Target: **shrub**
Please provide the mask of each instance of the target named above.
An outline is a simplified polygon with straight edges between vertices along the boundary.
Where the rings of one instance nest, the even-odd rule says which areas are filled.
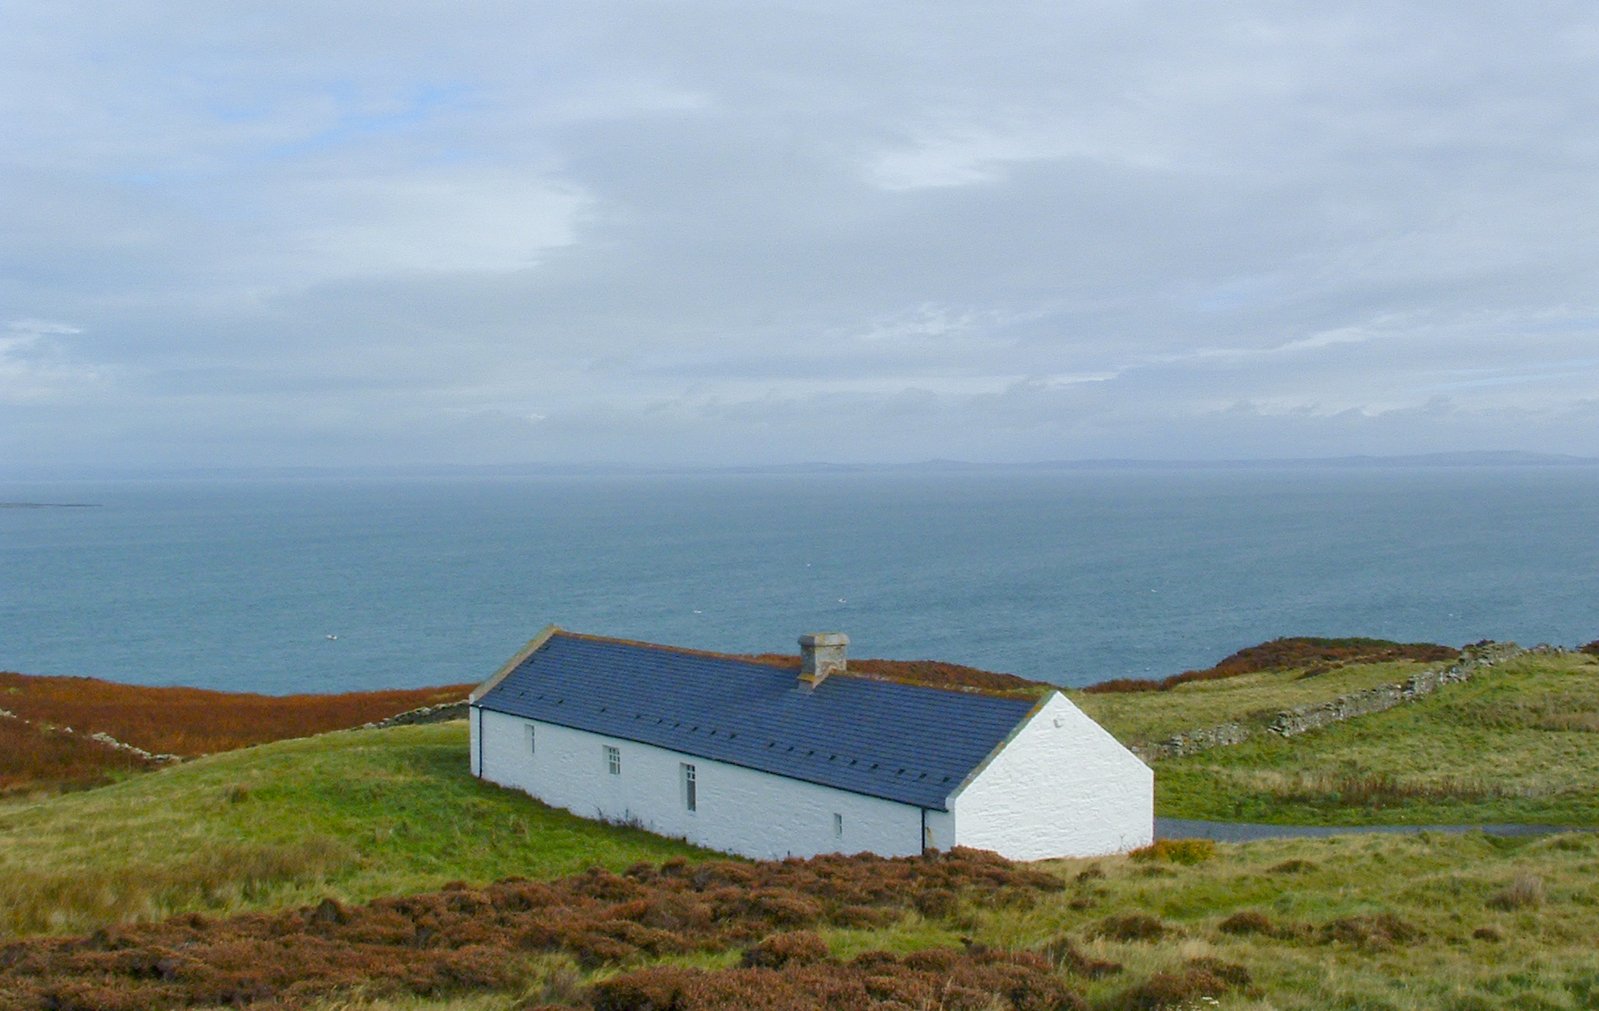
[[[506,990],[529,963],[527,952],[561,950],[587,969],[666,954],[750,946],[754,963],[743,972],[770,972],[760,961],[783,962],[785,974],[815,966],[826,951],[815,934],[773,934],[774,928],[814,927],[824,922],[881,925],[920,905],[1030,895],[1064,888],[1059,877],[984,853],[958,849],[935,858],[822,857],[773,863],[728,863],[703,878],[669,861],[655,875],[635,869],[625,876],[593,871],[546,883],[511,879],[480,889],[457,881],[437,892],[349,905],[330,900],[298,910],[212,919],[193,915],[115,928],[81,939],[36,937],[0,946],[0,1006],[36,1007],[75,1001],[94,1007],[161,1008],[270,1000],[294,1007],[357,984],[373,994],[438,994],[467,989]],[[1058,992],[1031,978],[1024,958],[998,959],[977,951],[955,957],[956,985],[982,993],[984,1002],[1004,993]],[[836,982],[846,993],[864,995],[864,969],[850,976],[818,976],[789,1002],[759,1007],[807,1006]],[[740,1006],[732,995],[753,984],[750,976],[712,984],[695,976],[691,993],[708,1008]],[[938,980],[925,970],[889,957],[879,974],[925,973],[912,989],[931,987]]]
[[[1341,917],[1323,925],[1321,935],[1324,943],[1342,942],[1368,948],[1383,949],[1420,939],[1424,935],[1421,930],[1392,913],[1384,912],[1375,914]]]
[[[1161,861],[1189,865],[1193,865],[1210,859],[1216,855],[1216,845],[1214,841],[1206,839],[1159,839],[1149,845],[1132,851],[1129,856],[1136,861],[1144,862]]]
[[[1259,911],[1245,910],[1233,914],[1219,924],[1218,929],[1224,933],[1235,935],[1253,935],[1276,936],[1277,927],[1269,917]]]
[[[1088,686],[1082,690],[1089,693],[1167,691],[1188,683],[1223,679],[1263,671],[1282,671],[1308,668],[1320,674],[1342,665],[1407,660],[1433,663],[1458,659],[1461,651],[1440,645],[1424,643],[1402,643],[1366,638],[1343,638],[1296,637],[1278,639],[1240,650],[1208,669],[1186,671],[1160,680],[1116,679]]]
[[[1317,865],[1313,861],[1297,858],[1293,858],[1275,865],[1268,869],[1270,873],[1283,874],[1299,874],[1311,872],[1317,869]]]
[[[790,964],[807,964],[823,960],[829,955],[828,945],[820,935],[812,931],[794,931],[771,935],[743,953],[741,965],[749,967],[781,968]]]
[[[1124,942],[1160,940],[1170,929],[1158,919],[1146,914],[1134,913],[1108,917],[1093,928],[1092,936],[1101,937]]]
[[[1177,973],[1159,972],[1152,975],[1144,982],[1131,988],[1121,996],[1119,1007],[1128,1011],[1159,1011],[1198,1006],[1199,998],[1220,996],[1228,990],[1227,982],[1202,969],[1188,969]]]

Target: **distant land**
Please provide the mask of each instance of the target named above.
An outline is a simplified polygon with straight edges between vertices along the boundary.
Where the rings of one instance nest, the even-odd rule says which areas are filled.
[[[641,465],[614,463],[437,464],[433,465],[208,467],[143,469],[98,467],[0,468],[0,481],[275,479],[517,477],[597,477],[721,475],[1009,473],[1111,470],[1177,471],[1182,470],[1361,469],[1599,467],[1599,457],[1511,450],[1507,451],[1469,451],[1400,455],[1355,455],[1331,457],[1180,460],[1176,459],[1107,458],[1004,462],[983,462],[943,459],[890,463],[844,463],[823,461],[719,466],[695,465]],[[0,503],[0,507],[37,507],[78,503],[18,503]]]

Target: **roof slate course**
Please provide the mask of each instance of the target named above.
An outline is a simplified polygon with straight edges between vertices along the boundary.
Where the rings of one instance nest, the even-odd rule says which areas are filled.
[[[557,631],[475,703],[485,709],[564,726],[929,809],[945,810],[947,799],[1039,703],[1039,699],[993,696],[837,674],[812,689],[798,681],[794,670],[740,658]]]

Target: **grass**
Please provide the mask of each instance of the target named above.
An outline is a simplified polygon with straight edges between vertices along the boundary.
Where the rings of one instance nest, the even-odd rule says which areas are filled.
[[[1153,856],[1058,861],[1037,865],[1060,881],[1058,890],[1035,893],[1026,902],[1000,901],[1001,894],[966,893],[939,914],[906,913],[878,928],[814,926],[837,963],[866,956],[872,966],[893,967],[870,952],[886,951],[901,959],[934,948],[1029,952],[1045,956],[1059,981],[1084,996],[1093,1011],[1122,1011],[1155,994],[1190,994],[1193,1007],[1219,1006],[1232,1011],[1335,1009],[1582,1009],[1599,999],[1599,908],[1592,884],[1599,872],[1599,838],[1578,834],[1521,840],[1425,834],[1288,840],[1220,847],[1187,863]],[[445,993],[417,996],[356,989],[301,996],[321,1011],[472,1011],[533,1006],[586,1007],[592,985],[653,966],[701,968],[715,975],[733,974],[753,935],[741,933],[723,950],[655,957],[638,951],[583,966],[564,950],[506,949],[505,983],[488,976]],[[616,894],[611,912],[594,911],[613,933],[644,904]],[[356,920],[314,931],[321,946],[360,929]],[[550,919],[537,912],[499,929],[538,929]],[[708,1000],[680,1005],[705,1011],[750,1005]],[[470,946],[496,942],[470,930],[460,940]],[[734,979],[713,992],[749,995]],[[437,960],[442,939],[416,955]],[[1020,1006],[997,1000],[972,1007],[1002,1009]],[[471,904],[482,893],[448,892]],[[1196,1000],[1204,992],[1217,993],[1215,1006]],[[1221,991],[1202,989],[1220,979]]]
[[[1394,661],[1344,666],[1310,677],[1302,677],[1303,670],[1276,670],[1245,673],[1223,679],[1190,681],[1165,691],[1130,693],[1068,693],[1073,702],[1125,743],[1157,742],[1180,732],[1232,722],[1248,725],[1264,725],[1281,710],[1328,701],[1344,694],[1399,681],[1432,665],[1414,661]]]
[[[453,879],[484,881],[512,875],[543,877],[572,873],[594,864],[618,869],[636,861],[700,854],[689,846],[638,831],[605,826],[533,803],[525,795],[474,780],[467,772],[467,730],[464,722],[330,734],[215,755],[82,793],[0,802],[0,938],[23,933],[88,931],[111,924],[193,911],[222,913],[314,902],[329,896],[348,902],[436,888]]]
[[[1599,658],[1579,654],[1525,655],[1415,702],[1288,739],[1263,734],[1243,743],[1157,764],[1157,808],[1162,814],[1183,817],[1313,824],[1523,822],[1599,826],[1599,662]]]
[[[1158,994],[1199,994],[1220,979],[1219,1006],[1234,1011],[1267,1009],[1583,1008],[1599,1002],[1598,836],[1579,834],[1525,840],[1424,834],[1273,841],[1239,846],[1163,845],[1124,857],[1042,863],[1064,887],[1030,902],[960,894],[911,903],[891,923],[817,926],[835,960],[964,945],[1047,953],[1064,981],[1098,1011],[1144,1006]],[[0,802],[0,937],[71,933],[192,911],[221,915],[315,905],[328,896],[347,904],[514,876],[546,878],[704,853],[644,833],[575,819],[467,775],[465,726],[459,723],[323,735],[213,756],[81,793]],[[1599,757],[1580,716],[1599,711],[1599,660],[1578,656],[1528,656],[1406,707],[1287,740],[1255,742],[1161,764],[1157,776],[1163,812],[1227,817],[1241,799],[1246,816],[1446,820],[1469,811],[1568,822],[1591,820]],[[515,983],[420,996],[350,990],[306,996],[323,1011],[463,1011],[584,1002],[594,982],[655,964],[736,973],[740,948],[660,955],[632,953],[619,964],[578,965],[565,951],[521,954]],[[1312,796],[1319,785],[1344,784],[1345,795],[1333,806],[1283,800],[1293,791]],[[1393,802],[1397,807],[1354,810],[1352,782],[1365,783],[1361,803]],[[1216,682],[1136,696],[1140,701],[1181,694]],[[1225,982],[1240,967],[1250,983]],[[1449,799],[1469,787],[1478,799]]]

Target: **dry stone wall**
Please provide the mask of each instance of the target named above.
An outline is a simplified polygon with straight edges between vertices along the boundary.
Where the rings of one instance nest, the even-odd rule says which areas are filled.
[[[1555,647],[1539,646],[1527,651],[1512,643],[1487,642],[1466,648],[1461,659],[1452,664],[1419,672],[1402,681],[1346,694],[1325,702],[1281,711],[1261,727],[1253,728],[1234,722],[1179,733],[1162,741],[1134,744],[1131,749],[1147,762],[1195,754],[1216,747],[1239,744],[1259,731],[1289,737],[1345,720],[1388,710],[1432,693],[1442,686],[1466,681],[1481,671],[1528,652],[1560,652]]]
[[[456,702],[424,707],[408,711],[374,722],[365,724],[363,729],[373,729],[434,723],[467,718],[469,701],[464,699]]]

